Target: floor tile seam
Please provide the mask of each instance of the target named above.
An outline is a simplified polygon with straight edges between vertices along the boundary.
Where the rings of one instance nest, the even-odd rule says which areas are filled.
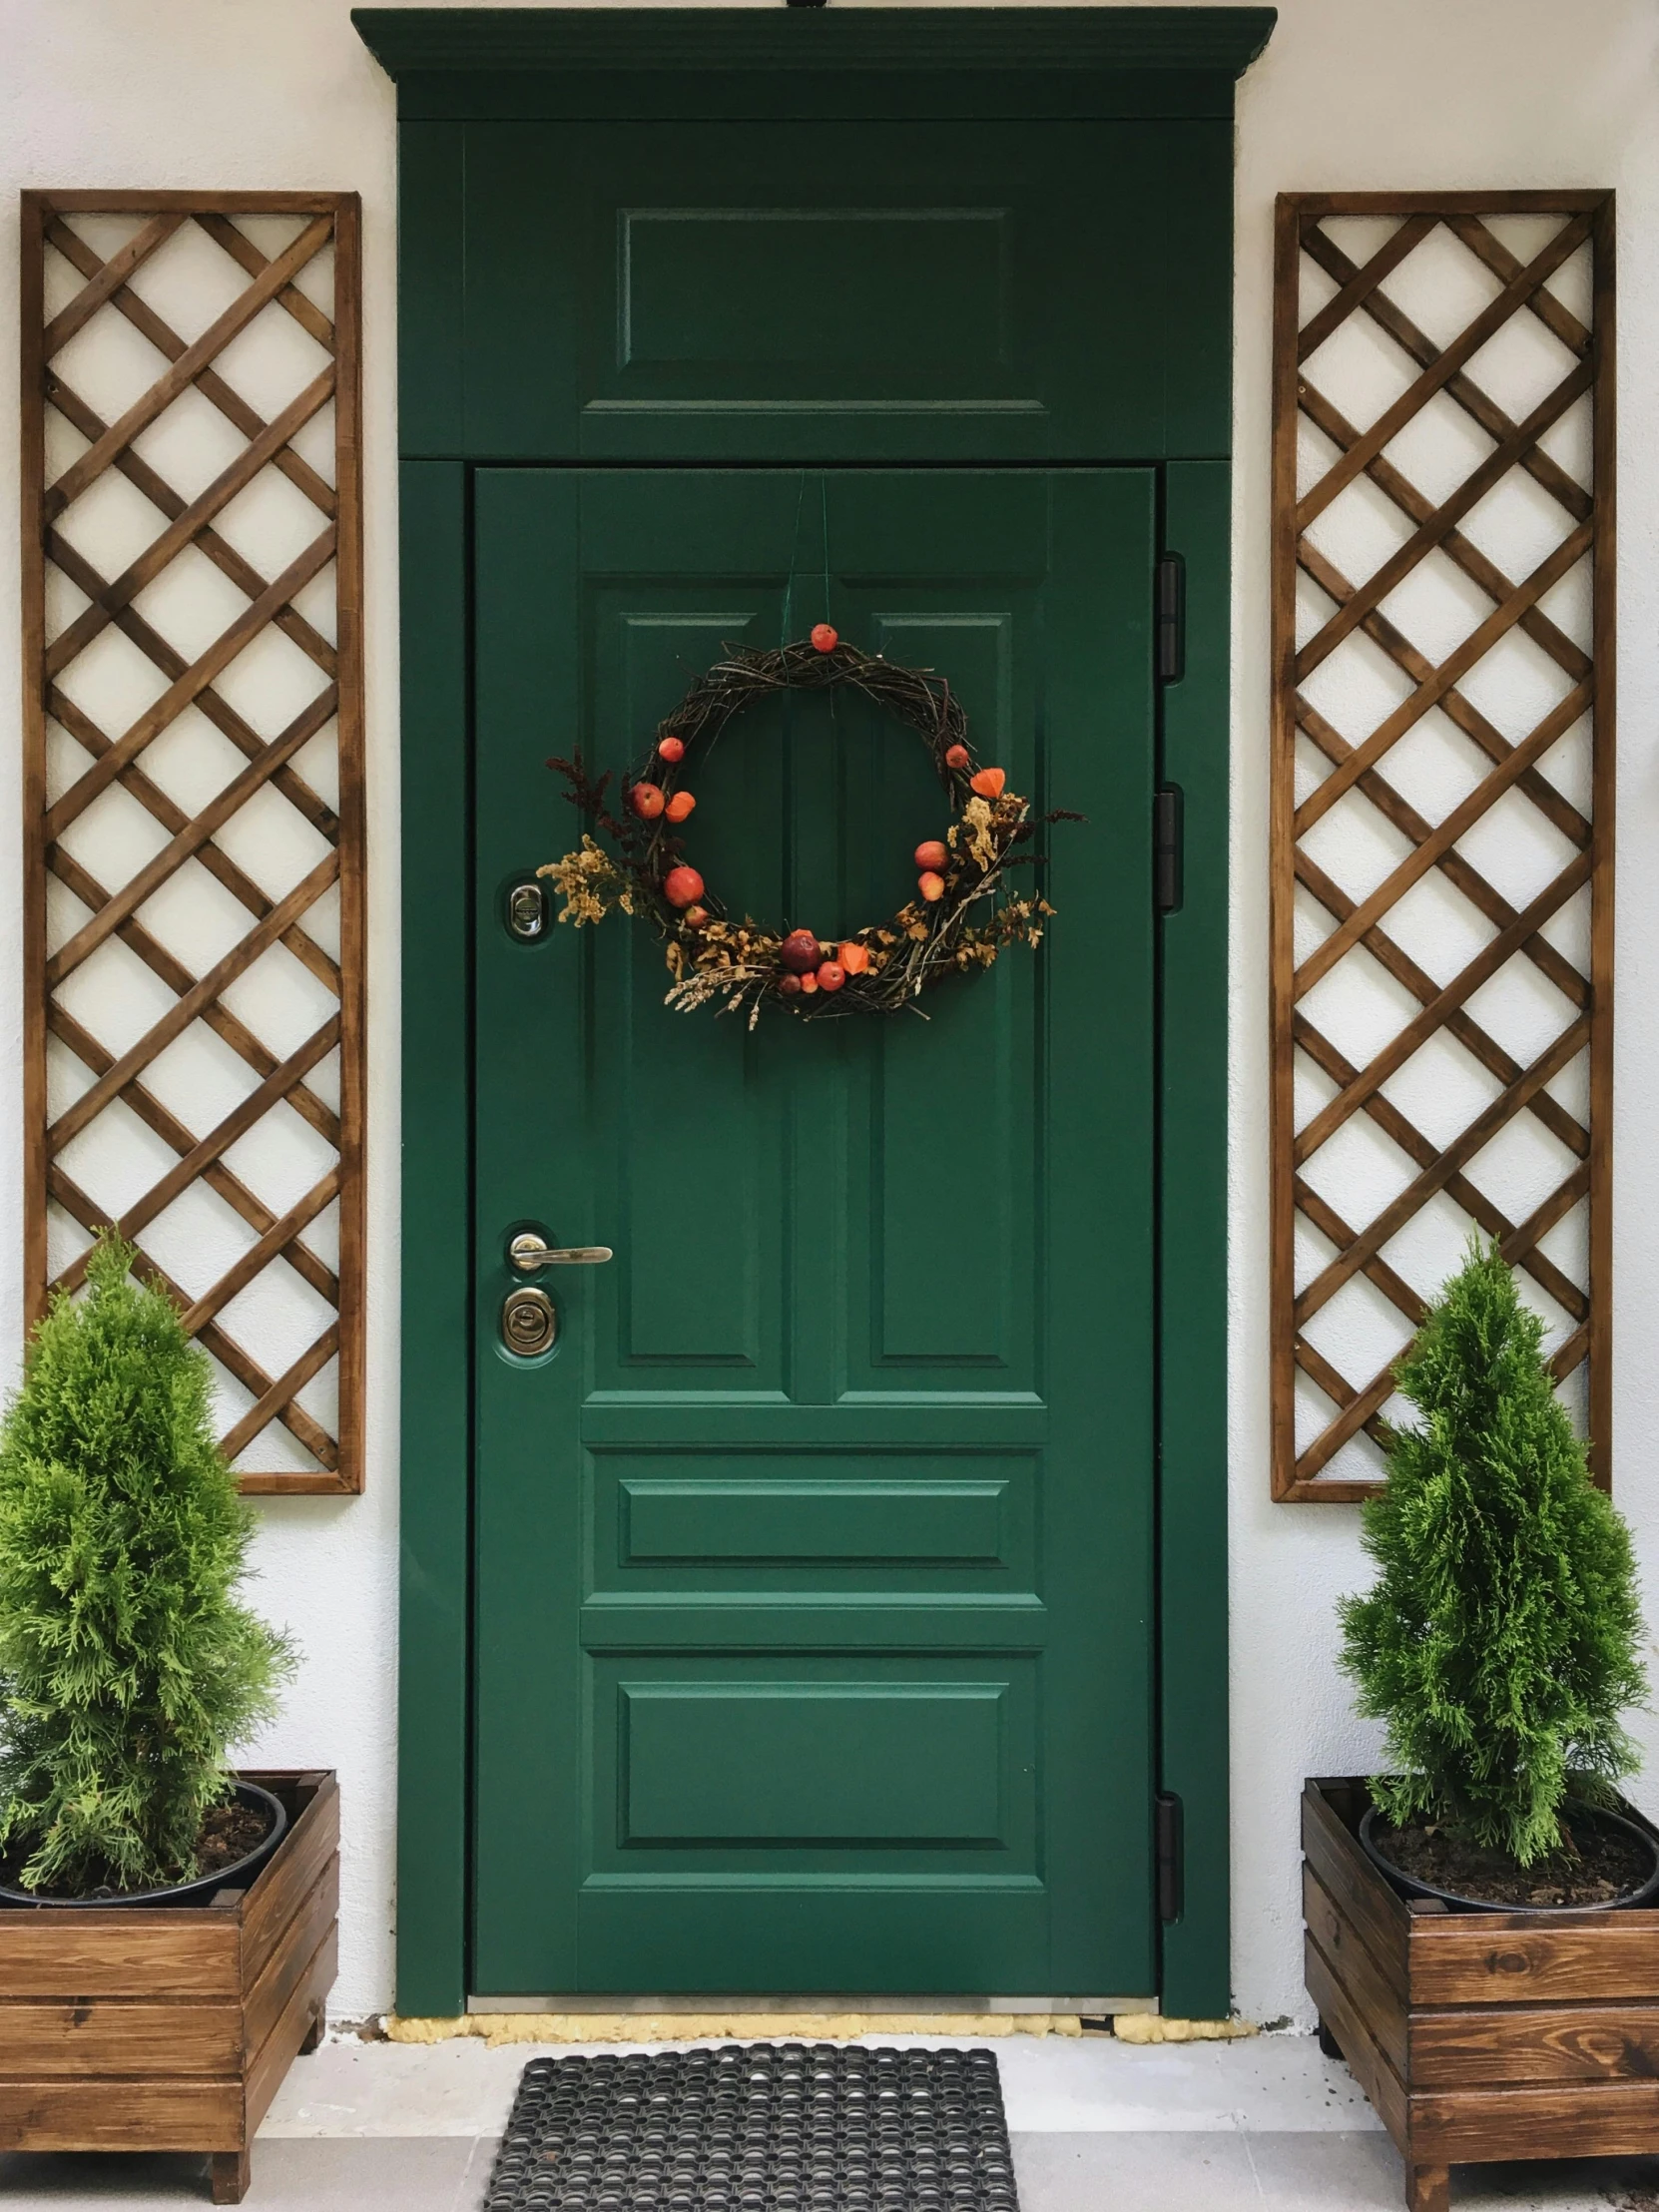
[[[465,2165],[457,2182],[450,2206],[450,2212],[470,2212],[481,2201],[483,2193],[483,2180],[489,2169],[488,2159],[481,2163],[479,2154],[485,2139],[480,2135],[474,2135]]]
[[[261,2127],[256,2142],[422,2141],[491,2140],[491,2128],[476,2120],[451,2125],[419,2126],[402,2117],[394,2124],[369,2123],[336,2128],[298,2126],[288,2123]]]
[[[1238,2110],[1210,2115],[1156,2115],[1143,2107],[1128,2115],[1101,2116],[1099,2109],[1008,2120],[1009,2133],[1032,2136],[1065,2135],[1278,2135],[1317,2136],[1381,2132],[1364,2106],[1340,2116],[1340,2125],[1322,2117],[1317,2123],[1278,2114],[1258,2121]],[[493,2123],[483,2116],[424,2126],[407,2115],[335,2126],[305,2125],[283,2120],[261,2127],[260,2142],[294,2141],[499,2140],[510,2112],[510,2104]]]
[[[1248,2129],[1241,2125],[1237,2130],[1249,2167],[1252,2183],[1259,2201],[1265,2200],[1266,2193]]]

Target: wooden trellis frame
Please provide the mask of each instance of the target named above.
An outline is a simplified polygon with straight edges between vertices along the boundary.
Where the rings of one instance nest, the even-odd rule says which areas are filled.
[[[359,202],[353,193],[25,192],[21,206],[23,693],[25,869],[25,1286],[31,1322],[53,1288],[79,1285],[81,1261],[48,1280],[48,1208],[58,1206],[89,1231],[108,1217],[63,1167],[63,1149],[119,1101],[177,1158],[167,1172],[121,1214],[119,1226],[140,1248],[139,1272],[175,1297],[193,1334],[253,1400],[221,1441],[234,1460],[278,1420],[317,1466],[243,1473],[250,1492],[354,1492],[363,1484],[363,1292],[364,866],[359,338]],[[60,994],[65,979],[113,935],[173,994],[173,1003],[145,1034],[111,1049],[74,1016]],[[181,337],[132,282],[153,254],[194,223],[246,279],[234,301],[191,341]],[[193,1298],[145,1252],[145,1229],[197,1181],[240,1218],[253,1239],[219,1282]],[[296,1049],[279,1056],[223,1000],[226,991],[278,943],[337,999],[337,1010]],[[122,315],[165,363],[148,390],[106,423],[53,363],[100,311]],[[330,1324],[277,1374],[219,1319],[229,1302],[274,1266],[288,1268],[333,1311]],[[224,351],[268,308],[285,311],[328,357],[320,374],[269,421],[239,391]],[[268,895],[221,841],[227,823],[260,794],[279,794],[327,845],[326,856],[280,897]],[[283,573],[268,579],[214,524],[266,467],[277,470],[315,509],[321,527]],[[320,688],[276,737],[264,738],[215,686],[230,664],[273,625],[314,666]],[[196,1022],[212,1031],[246,1070],[246,1095],[213,1128],[196,1128],[144,1083],[146,1069]],[[333,1149],[334,1165],[279,1216],[224,1156],[278,1106],[290,1109]],[[123,731],[103,731],[61,688],[66,669],[112,624],[168,681],[156,702]],[[247,603],[207,649],[187,657],[138,611],[139,596],[183,555],[205,556]],[[192,498],[176,491],[135,442],[192,389],[244,438],[241,454]],[[248,916],[241,940],[200,967],[145,924],[144,904],[190,863],[207,871]],[[106,580],[59,529],[65,510],[113,469],[155,510],[157,534],[120,576]],[[112,891],[59,841],[94,800],[116,782],[167,834],[163,848]],[[249,763],[193,815],[145,770],[144,752],[189,708],[195,708]],[[338,801],[331,807],[290,763],[332,720],[337,734]],[[55,1118],[48,1112],[48,1035],[65,1047],[93,1081]],[[332,483],[289,442],[331,399],[334,410]],[[337,1358],[339,1414],[331,1429],[300,1405],[295,1393]],[[335,961],[302,926],[307,909],[338,883],[340,956]],[[143,218],[125,245],[105,260],[76,228],[77,217]],[[60,945],[48,941],[48,878],[66,887],[90,917]],[[56,724],[88,758],[68,788],[49,794],[49,730]],[[86,441],[76,460],[47,482],[47,411],[54,410]],[[332,641],[292,602],[331,565],[336,635]],[[292,244],[268,258],[237,219],[276,216],[302,219]],[[331,316],[292,280],[330,246],[335,260]],[[84,281],[72,300],[47,319],[47,256],[61,256]],[[53,569],[87,602],[71,622],[49,636],[47,609]],[[338,1205],[338,1268],[307,1246],[305,1228],[328,1206]],[[340,1069],[337,1112],[306,1081],[335,1051]]]
[[[1392,1375],[1343,1376],[1303,1334],[1327,1297],[1359,1271],[1414,1326],[1420,1293],[1387,1263],[1386,1245],[1436,1193],[1448,1197],[1563,1309],[1574,1324],[1552,1357],[1558,1379],[1587,1362],[1592,1468],[1605,1486],[1610,1464],[1611,1357],[1610,1303],[1614,729],[1614,204],[1609,192],[1281,195],[1277,210],[1273,401],[1272,1237],[1273,1495],[1280,1500],[1358,1500],[1378,1485],[1321,1471],[1362,1427],[1380,1441]],[[1459,848],[1459,841],[1506,792],[1523,794],[1575,850],[1550,885],[1518,913]],[[1366,1067],[1352,1066],[1306,1014],[1305,995],[1362,944],[1417,1009]],[[1453,340],[1438,345],[1389,298],[1389,276],[1440,225],[1488,272],[1493,297]],[[1446,1034],[1500,1085],[1492,1103],[1449,1142],[1431,1142],[1382,1088],[1428,1038]],[[1350,316],[1366,316],[1409,362],[1412,380],[1364,432],[1348,422],[1303,366]],[[1346,1222],[1304,1174],[1324,1143],[1363,1111],[1398,1149],[1415,1173],[1369,1225]],[[1493,764],[1475,790],[1436,824],[1426,821],[1387,779],[1384,755],[1432,707]],[[1301,693],[1313,669],[1358,630],[1411,683],[1408,697],[1357,744],[1329,725]],[[1568,687],[1559,705],[1517,743],[1505,738],[1458,687],[1515,626],[1554,663]],[[1383,927],[1390,907],[1432,869],[1478,912],[1492,936],[1450,981],[1428,976]],[[1513,470],[1524,470],[1562,510],[1561,541],[1527,577],[1510,578],[1457,525]],[[1450,561],[1490,604],[1491,612],[1436,666],[1382,610],[1382,604],[1431,551]],[[1303,840],[1348,789],[1357,789],[1412,849],[1358,903],[1322,870]],[[1523,422],[1509,419],[1466,365],[1513,316],[1536,315],[1573,364]],[[1509,1221],[1477,1183],[1480,1149],[1520,1113],[1534,1115],[1569,1157],[1560,1185],[1522,1221]],[[1522,1067],[1467,1009],[1474,992],[1509,960],[1529,960],[1561,996],[1561,1026],[1552,1044]],[[1368,578],[1346,578],[1306,535],[1333,499],[1363,472],[1412,529]],[[1440,393],[1483,432],[1488,452],[1447,497],[1428,499],[1387,455],[1391,442]],[[1592,732],[1588,818],[1538,771],[1550,746],[1589,712]],[[1593,412],[1593,480],[1580,484],[1538,442],[1585,392]],[[1589,562],[1593,605],[1588,653],[1551,620],[1539,601],[1579,561]],[[1588,1206],[1588,1280],[1573,1281],[1537,1247],[1578,1204]],[[1588,976],[1540,932],[1587,883],[1590,903]],[[1392,235],[1359,268],[1323,226],[1336,217],[1392,218]],[[1547,288],[1547,278],[1589,242],[1592,311],[1587,325]],[[1503,215],[1554,218],[1549,242],[1524,266],[1487,225]],[[1330,918],[1331,934],[1298,966],[1293,923],[1299,885]],[[1299,1370],[1332,1403],[1331,1418],[1298,1452],[1295,1402]],[[1293,1085],[1299,1052],[1336,1088],[1329,1102],[1298,1128]],[[1545,1086],[1581,1052],[1588,1052],[1588,1119],[1569,1113]],[[1311,421],[1336,459],[1298,494],[1299,419]],[[1333,611],[1298,649],[1298,571],[1315,583]],[[1299,1217],[1334,1255],[1299,1291],[1295,1262]],[[1298,732],[1327,763],[1326,780],[1296,804]],[[1315,314],[1301,312],[1305,257],[1337,287]]]

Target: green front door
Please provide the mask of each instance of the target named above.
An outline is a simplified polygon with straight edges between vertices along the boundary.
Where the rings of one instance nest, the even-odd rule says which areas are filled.
[[[1149,849],[1154,754],[1150,621],[1156,485],[1151,469],[651,468],[481,467],[474,490],[476,1484],[472,1989],[485,1994],[789,1992],[1116,1995],[1156,1986],[1152,1838],[1154,929]],[[659,719],[725,644],[773,645],[827,615],[847,639],[951,678],[983,759],[1003,764],[1015,789],[1088,815],[1049,833],[1049,937],[925,1001],[928,1019],[739,1023],[666,1009],[661,947],[625,920],[519,943],[505,927],[506,893],[578,837],[547,755],[635,764]],[[699,774],[689,855],[733,907],[830,935],[889,913],[910,893],[913,844],[944,827],[921,745],[846,696],[783,701],[730,727]],[[510,1356],[498,1336],[508,1236],[531,1224],[557,1243],[614,1246],[610,1266],[552,1271],[560,1340],[539,1362]]]

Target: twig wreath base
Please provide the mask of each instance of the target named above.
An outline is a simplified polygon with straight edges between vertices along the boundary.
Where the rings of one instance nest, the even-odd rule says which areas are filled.
[[[747,1012],[751,1029],[769,1005],[808,1019],[916,1010],[919,994],[947,976],[987,969],[1009,943],[1039,944],[1051,906],[1034,891],[1015,894],[1006,871],[1039,856],[1022,850],[1041,823],[1083,819],[1062,809],[1034,819],[1028,801],[1007,789],[1002,769],[979,766],[968,745],[966,716],[945,679],[865,653],[821,624],[808,639],[765,652],[734,649],[701,676],[659,728],[651,757],[612,808],[610,771],[593,782],[580,756],[547,762],[569,785],[568,799],[592,825],[578,848],[541,868],[565,898],[559,921],[595,924],[614,911],[651,922],[662,938],[672,981],[665,1002],[681,1011]],[[803,927],[777,929],[731,915],[687,859],[680,830],[698,804],[684,781],[694,754],[747,705],[789,689],[826,691],[848,686],[888,709],[925,741],[954,818],[942,837],[916,847],[917,895],[886,920],[830,941]]]

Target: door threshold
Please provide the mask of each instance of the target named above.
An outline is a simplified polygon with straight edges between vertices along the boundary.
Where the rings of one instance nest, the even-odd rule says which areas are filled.
[[[1094,2018],[1118,2013],[1159,2014],[1160,2002],[1156,1996],[1025,1996],[865,1994],[731,1994],[618,1995],[541,1993],[470,1996],[465,2007],[468,2014],[556,2013],[567,2014],[742,2014],[842,2015],[860,2013],[883,2017],[899,2014],[1079,2014]]]

